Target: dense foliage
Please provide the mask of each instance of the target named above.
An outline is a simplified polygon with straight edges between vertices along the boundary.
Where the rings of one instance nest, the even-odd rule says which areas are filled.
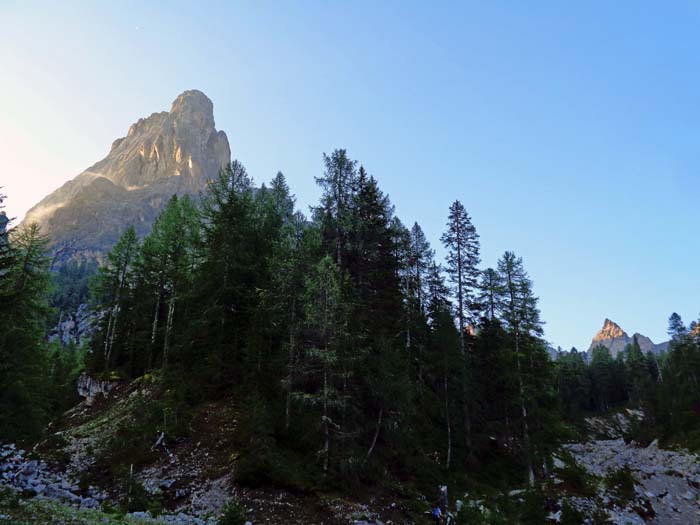
[[[229,397],[244,405],[246,440],[237,472],[252,483],[257,477],[288,484],[349,483],[381,479],[382,472],[431,484],[450,476],[465,483],[465,474],[505,463],[509,468],[495,468],[495,485],[542,476],[558,422],[554,370],[542,339],[537,301],[521,259],[507,251],[493,270],[480,271],[479,237],[463,205],[458,200],[451,206],[443,242],[448,255],[445,273],[418,223],[405,228],[375,178],[341,149],[324,156],[324,175],[316,179],[323,192],[309,219],[295,208],[295,201],[281,172],[268,184],[255,189],[244,167],[235,160],[211,183],[199,206],[187,198],[172,197],[148,236],[139,241],[133,229],[128,229],[108,256],[93,286],[93,307],[102,314],[88,361],[94,372],[111,371],[130,379],[157,370],[180,403],[168,409],[183,412],[205,400]],[[308,480],[290,480],[285,463],[307,465]]]
[[[700,367],[700,331],[696,322],[687,328],[676,313],[669,318],[670,349],[666,355],[643,354],[636,339],[616,358],[602,345],[585,354],[573,349],[550,359],[532,283],[520,258],[507,250],[492,268],[481,269],[479,235],[461,201],[451,204],[442,241],[447,265],[441,266],[419,223],[405,227],[375,179],[342,149],[324,156],[324,174],[316,179],[323,194],[308,218],[299,211],[282,173],[257,189],[238,160],[225,167],[198,201],[173,195],[144,239],[129,226],[97,271],[94,264],[70,262],[50,271],[46,242],[35,224],[0,232],[0,440],[30,441],[39,437],[46,422],[75,401],[75,379],[85,366],[94,374],[128,379],[157,377],[163,391],[143,412],[148,432],[127,428],[116,437],[132,464],[140,446],[147,454],[155,427],[173,437],[188,434],[188,418],[202,402],[229,401],[240,415],[235,474],[239,483],[277,485],[299,489],[398,481],[430,489],[444,481],[461,487],[504,488],[546,477],[550,455],[570,428],[585,416],[631,406],[645,410],[645,424],[629,430],[630,438],[643,441],[655,435],[700,449],[700,389],[695,371]],[[87,348],[47,341],[46,328],[87,301],[95,314],[95,331]],[[124,467],[116,455],[109,468]]]

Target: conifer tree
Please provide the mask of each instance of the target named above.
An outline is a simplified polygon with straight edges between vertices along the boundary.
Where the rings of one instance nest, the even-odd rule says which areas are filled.
[[[333,255],[336,263],[341,270],[345,269],[344,253],[346,246],[351,217],[351,201],[356,183],[356,161],[350,160],[345,149],[337,149],[330,155],[323,154],[325,169],[324,176],[316,178],[316,182],[323,190],[321,204],[316,210],[317,219],[323,226],[324,239]]]
[[[351,228],[348,238],[348,272],[350,281],[349,300],[352,307],[351,343],[348,363],[355,376],[353,398],[362,400],[369,421],[375,421],[374,426],[361,420],[357,423],[363,427],[368,444],[368,457],[374,449],[386,413],[400,414],[407,403],[408,389],[404,381],[407,377],[406,360],[402,358],[403,350],[397,337],[402,331],[400,317],[395,314],[403,309],[396,252],[394,245],[393,208],[388,198],[380,189],[376,180],[360,166],[356,185],[356,191],[353,196]]]
[[[494,321],[497,315],[498,303],[498,298],[502,293],[501,289],[502,285],[499,273],[492,268],[487,268],[481,275],[479,289],[480,292],[478,302],[482,306],[485,317],[490,321]]]
[[[452,416],[455,404],[459,405],[460,398],[458,394],[464,391],[461,383],[463,379],[462,369],[463,363],[459,349],[459,337],[452,318],[449,300],[449,291],[444,282],[439,266],[433,261],[426,274],[427,308],[430,330],[428,349],[431,359],[426,365],[429,375],[433,376],[433,385],[438,397],[441,401],[441,406],[445,429],[445,468],[449,470],[452,464],[453,452],[455,442]]]
[[[466,346],[467,322],[473,327],[476,321],[478,308],[475,295],[478,284],[479,271],[477,266],[480,262],[479,253],[479,237],[463,205],[457,200],[450,207],[447,225],[447,231],[442,236],[441,240],[447,251],[447,266],[446,270],[452,284],[452,290],[456,303],[456,311],[458,323],[460,348],[464,362],[462,367],[464,376],[463,385],[463,415],[465,430],[465,437],[467,449],[472,450],[471,433],[471,420],[470,409],[471,397],[468,392],[470,382],[468,378],[469,372],[469,358]]]
[[[251,326],[260,297],[256,290],[259,284],[259,277],[265,269],[264,263],[255,250],[263,247],[256,231],[256,213],[251,181],[243,165],[235,159],[230,165],[221,170],[218,177],[210,182],[202,203],[203,235],[203,254],[195,276],[193,300],[198,314],[188,325],[190,335],[181,365],[185,370],[189,368],[200,368],[200,372],[211,377],[212,386],[232,383],[240,380],[248,359],[256,357],[252,351]],[[197,357],[203,355],[207,356],[204,362]]]
[[[465,352],[465,337],[468,322],[475,324],[478,310],[478,304],[476,300],[476,291],[478,286],[480,255],[479,237],[462,203],[457,200],[450,207],[446,231],[442,237],[442,242],[447,251],[447,272],[453,287],[453,293],[456,300],[456,308],[462,352]]]
[[[688,331],[683,322],[681,317],[678,313],[674,312],[669,318],[668,325],[668,329],[667,334],[675,341],[681,340],[687,335]]]
[[[422,372],[425,365],[423,354],[425,350],[428,306],[428,287],[429,275],[434,264],[434,253],[422,229],[418,223],[414,223],[413,227],[407,233],[407,240],[405,262],[405,284],[403,290],[405,302],[407,325],[406,330],[407,336],[406,345],[410,359],[414,366],[419,389],[421,388]]]
[[[112,366],[114,346],[120,326],[120,313],[124,306],[124,301],[128,300],[133,284],[133,264],[138,253],[139,245],[134,228],[129,227],[108,254],[106,264],[100,268],[96,281],[94,302],[97,310],[104,312],[101,329],[102,362],[104,369],[108,369]]]
[[[340,385],[345,378],[345,373],[339,362],[339,351],[346,333],[345,315],[341,297],[341,286],[339,272],[335,262],[327,255],[320,261],[306,281],[304,294],[306,309],[305,315],[308,327],[313,336],[311,344],[304,350],[305,374],[312,383],[306,391],[295,393],[297,398],[310,407],[320,407],[320,425],[323,436],[323,444],[317,455],[322,461],[324,473],[328,473],[331,462],[332,435],[341,433],[342,429],[338,415],[345,407],[346,401]]]
[[[542,325],[537,307],[537,300],[532,291],[532,284],[523,266],[522,259],[507,251],[498,262],[498,270],[503,286],[503,292],[499,300],[499,310],[506,326],[511,331],[514,342],[514,353],[520,410],[523,428],[523,439],[527,464],[528,480],[531,486],[534,485],[535,478],[533,462],[529,415],[529,395],[526,382],[526,367],[531,359],[527,352],[528,347],[526,339],[531,336],[538,336],[542,334]]]
[[[410,234],[410,247],[409,260],[411,280],[409,293],[414,296],[417,302],[417,308],[420,313],[424,313],[426,306],[425,302],[427,274],[433,261],[434,253],[420,225],[416,222],[411,229]]]
[[[653,388],[653,382],[649,370],[648,364],[646,359],[640,348],[636,335],[634,335],[632,343],[625,348],[625,359],[624,363],[626,368],[627,388],[630,400],[637,406],[646,408],[648,413],[651,407],[650,398]]]
[[[587,402],[591,395],[591,390],[590,377],[588,373],[584,355],[580,353],[574,348],[569,352],[562,352],[558,355],[557,362],[557,386],[559,398],[563,413],[567,419],[573,420],[584,410],[588,409]]]
[[[48,406],[46,379],[48,375],[44,334],[46,320],[49,313],[47,299],[50,280],[48,272],[49,260],[46,251],[46,240],[36,224],[28,224],[12,230],[11,234],[2,239],[5,256],[0,281],[0,301],[2,308],[0,319],[0,440],[28,440],[38,437],[47,414]]]
[[[136,309],[145,309],[142,319],[136,319],[136,324],[148,331],[147,341],[143,337],[144,344],[148,349],[148,356],[145,364],[147,368],[153,365],[158,357],[164,369],[167,364],[172,335],[177,303],[188,293],[191,286],[191,279],[195,272],[199,261],[197,249],[201,242],[198,211],[189,196],[179,197],[173,195],[156,220],[150,233],[144,240],[135,263],[135,270],[139,300]],[[143,321],[149,319],[148,327]]]

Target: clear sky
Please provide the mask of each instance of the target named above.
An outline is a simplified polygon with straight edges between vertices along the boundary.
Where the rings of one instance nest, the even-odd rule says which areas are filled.
[[[481,236],[484,267],[493,265],[505,249],[522,255],[540,297],[547,338],[557,346],[586,348],[606,316],[659,342],[664,339],[668,314],[677,310],[688,322],[700,313],[698,222],[700,147],[700,2],[515,2],[303,2],[95,2],[0,0],[0,185],[9,196],[8,213],[20,218],[31,205],[102,157],[136,119],[167,108],[184,89],[199,88],[213,100],[217,127],[227,132],[234,156],[243,162],[258,183],[283,170],[304,209],[319,197],[312,178],[322,173],[321,154],[343,146],[379,179],[406,225],[418,220],[435,246],[443,230],[449,204],[457,198],[465,204]]]

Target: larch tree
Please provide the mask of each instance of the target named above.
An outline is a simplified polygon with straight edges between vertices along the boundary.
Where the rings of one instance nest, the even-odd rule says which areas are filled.
[[[100,267],[95,288],[96,309],[105,313],[101,323],[102,351],[103,365],[105,369],[109,369],[112,363],[115,340],[118,332],[122,302],[129,293],[132,286],[133,267],[139,248],[139,242],[133,227],[129,227],[120,238],[107,256],[106,264]]]
[[[338,352],[346,333],[346,326],[344,308],[342,302],[340,276],[336,263],[327,255],[316,266],[306,280],[304,293],[306,322],[312,336],[304,352],[304,374],[313,386],[304,391],[298,390],[294,392],[296,398],[308,406],[320,408],[320,425],[323,436],[323,445],[317,453],[322,462],[323,473],[327,473],[331,465],[331,452],[333,435],[341,432],[342,428],[337,416],[345,406],[346,401],[342,393],[343,372],[339,362]]]

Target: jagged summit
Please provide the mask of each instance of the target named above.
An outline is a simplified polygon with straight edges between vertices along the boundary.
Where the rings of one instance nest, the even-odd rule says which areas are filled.
[[[169,112],[154,113],[130,126],[127,135],[114,141],[107,156],[46,197],[27,213],[25,222],[37,221],[48,236],[53,247],[69,247],[70,254],[81,253],[96,257],[110,247],[129,225],[134,225],[140,235],[146,233],[163,205],[172,194],[185,194],[196,195],[217,172],[223,166],[230,162],[230,149],[226,133],[216,130],[211,100],[199,90],[188,90],[179,95],[174,101]]]
[[[607,318],[606,318],[604,322],[603,328],[593,337],[593,342],[603,341],[616,338],[623,337],[628,337],[624,331],[618,324]]]
[[[633,342],[634,338],[636,338],[642,352],[646,353],[650,351],[654,353],[658,353],[668,348],[668,342],[656,344],[649,338],[637,332],[630,337],[618,324],[607,318],[606,317],[602,329],[598,331],[594,337],[588,350],[589,355],[595,347],[601,345],[607,347],[613,356],[624,351],[625,347]]]

